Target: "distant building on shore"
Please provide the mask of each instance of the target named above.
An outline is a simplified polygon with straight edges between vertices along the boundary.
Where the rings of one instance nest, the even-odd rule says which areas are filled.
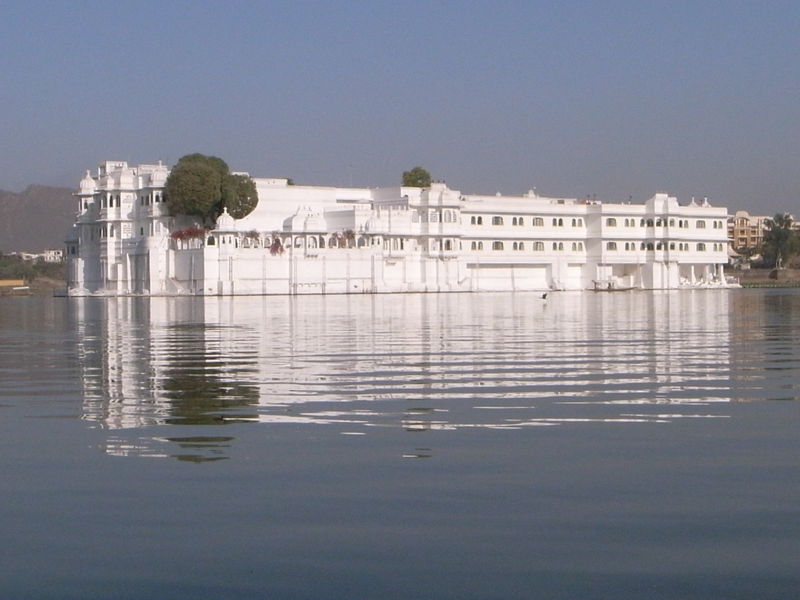
[[[131,166],[121,161],[106,161],[93,174],[87,172],[77,193],[79,214],[66,242],[68,290],[71,295],[103,294],[202,295],[370,293],[401,292],[559,290],[644,288],[661,289],[727,285],[723,267],[727,263],[728,211],[704,201],[680,205],[675,198],[659,192],[642,205],[540,196],[533,190],[521,195],[469,195],[435,182],[430,187],[346,188],[293,185],[286,179],[254,178],[260,202],[252,213],[237,221],[224,211],[210,230],[193,217],[170,215],[163,193],[169,170],[162,163]]]
[[[773,217],[764,215],[751,215],[747,210],[739,210],[729,217],[728,222],[728,234],[730,245],[734,251],[754,251],[759,249],[763,242],[768,223]],[[792,221],[792,229],[800,233],[800,222]]]
[[[13,252],[9,253],[9,256],[15,256],[22,260],[30,262],[41,261],[49,263],[59,263],[64,261],[64,249],[48,249],[41,252]]]
[[[771,217],[751,215],[748,211],[740,210],[729,218],[728,223],[729,239],[733,250],[737,251],[748,250],[756,250],[762,243],[767,221]]]

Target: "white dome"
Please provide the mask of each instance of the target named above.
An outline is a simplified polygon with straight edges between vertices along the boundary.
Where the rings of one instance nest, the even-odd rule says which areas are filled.
[[[90,173],[87,169],[85,176],[80,183],[80,189],[82,193],[94,193],[96,190],[96,184],[95,180],[91,177]]]
[[[227,213],[227,208],[224,208],[223,213],[217,218],[216,222],[215,231],[236,231],[235,219]]]
[[[299,207],[296,213],[292,216],[285,219],[283,223],[283,227],[284,231],[299,232],[321,232],[326,231],[326,223],[324,219],[319,213],[315,213],[311,211],[310,207]]]

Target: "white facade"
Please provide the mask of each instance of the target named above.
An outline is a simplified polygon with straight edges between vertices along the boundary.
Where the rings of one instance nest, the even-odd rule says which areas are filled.
[[[727,260],[727,210],[704,202],[679,205],[676,199],[660,192],[642,205],[541,197],[532,191],[520,196],[467,195],[436,182],[429,188],[402,187],[369,189],[289,185],[286,179],[255,178],[260,203],[250,215],[237,221],[224,212],[211,230],[203,231],[190,217],[171,217],[162,194],[169,171],[163,164],[129,167],[125,162],[107,161],[92,175],[88,172],[80,183],[78,217],[66,245],[70,295],[102,294],[201,295],[355,293],[643,288],[652,289],[726,285],[723,267]]]

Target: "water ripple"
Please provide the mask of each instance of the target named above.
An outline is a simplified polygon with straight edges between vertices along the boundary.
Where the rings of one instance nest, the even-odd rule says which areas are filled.
[[[75,300],[72,322],[77,352],[75,362],[81,376],[82,417],[94,426],[116,432],[106,445],[114,454],[145,454],[139,450],[151,438],[151,455],[209,458],[208,447],[225,456],[229,435],[152,436],[127,434],[165,426],[207,427],[241,424],[334,426],[346,435],[368,435],[378,427],[414,432],[483,429],[518,431],[538,427],[567,427],[663,425],[685,419],[730,417],[730,402],[797,399],[800,354],[791,331],[800,319],[800,295],[786,291],[780,302],[765,292],[710,290],[699,292],[614,294],[556,294],[545,304],[526,294],[354,296],[291,298],[136,298]],[[2,359],[11,356],[37,357],[37,368],[64,369],[64,359],[26,347],[32,340],[11,328],[0,352],[0,372],[7,386],[3,396],[49,394],[60,384],[58,376],[33,385]]]

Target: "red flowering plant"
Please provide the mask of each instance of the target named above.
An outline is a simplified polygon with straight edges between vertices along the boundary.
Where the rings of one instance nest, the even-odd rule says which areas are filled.
[[[269,248],[270,254],[274,256],[277,255],[282,255],[284,252],[284,247],[279,237],[275,237],[272,242]]]
[[[205,237],[209,230],[194,225],[184,229],[175,231],[171,233],[170,238],[177,240],[184,240],[201,238]]]

